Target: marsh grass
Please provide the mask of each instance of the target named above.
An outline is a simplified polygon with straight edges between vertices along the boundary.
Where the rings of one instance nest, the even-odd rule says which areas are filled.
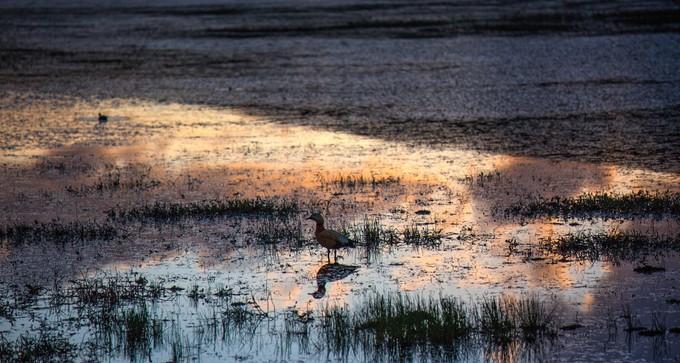
[[[38,351],[56,354],[83,354],[87,348],[93,357],[115,357],[120,355],[132,361],[147,361],[154,351],[164,349],[178,361],[197,359],[209,347],[218,344],[248,344],[265,331],[280,337],[278,351],[282,354],[295,351],[313,354],[324,351],[346,360],[358,353],[366,359],[386,361],[429,357],[434,360],[455,360],[460,354],[492,346],[497,347],[510,346],[516,342],[535,344],[553,336],[556,324],[551,310],[536,296],[517,298],[503,296],[467,303],[455,298],[414,296],[401,293],[369,295],[351,309],[344,307],[323,307],[319,312],[287,310],[280,314],[264,311],[254,297],[235,302],[231,290],[220,286],[213,291],[194,284],[183,293],[187,299],[205,299],[205,308],[197,312],[187,325],[178,318],[164,319],[154,307],[156,303],[150,300],[163,287],[161,282],[151,282],[138,274],[127,274],[83,279],[71,283],[62,293],[68,296],[62,303],[75,305],[76,322],[79,327],[87,327],[91,333],[80,347],[72,345],[66,338],[49,342],[57,347],[48,348],[35,335],[25,342],[10,342],[0,335],[0,360],[16,361],[19,356],[35,357]],[[225,296],[219,299],[207,298],[218,295]],[[183,333],[182,326],[191,329]],[[487,348],[495,351],[502,348]]]
[[[621,318],[623,318],[625,324],[624,331],[628,333],[645,330],[645,328],[641,326],[637,314],[634,313],[630,305],[628,304],[623,305]]]
[[[456,299],[442,297],[436,298],[413,297],[400,293],[383,295],[378,294],[367,297],[352,314],[346,307],[326,307],[322,312],[322,336],[331,351],[344,354],[358,347],[365,351],[378,353],[387,351],[390,356],[402,358],[416,352],[425,353],[457,352],[463,347],[469,347],[481,342],[506,344],[513,341],[534,342],[542,339],[555,337],[557,332],[555,316],[536,295],[517,299],[505,296],[484,299],[477,304],[468,305]]]
[[[187,203],[165,202],[157,202],[127,209],[118,208],[110,209],[107,213],[109,220],[116,221],[132,221],[161,223],[166,222],[176,222],[180,220],[192,218],[197,219],[237,215],[289,215],[299,212],[300,208],[297,202],[289,200],[253,198],[255,199],[224,199],[206,200]]]
[[[497,298],[487,298],[483,300],[479,307],[479,327],[481,332],[485,337],[497,342],[507,342],[513,339],[517,326],[514,316],[514,300],[506,297],[501,297]]]
[[[541,199],[527,203],[518,203],[504,210],[506,215],[530,217],[551,216],[577,217],[598,216],[604,217],[629,216],[647,216],[680,215],[680,193],[668,191],[660,192],[639,191],[632,193],[622,194],[601,192],[597,193],[585,193],[573,198],[564,198],[556,197],[549,199]]]
[[[8,301],[4,299],[0,299],[0,318],[4,318],[12,324],[14,323],[14,320],[15,306]]]
[[[365,250],[371,253],[377,252],[383,245],[396,245],[399,241],[398,231],[391,227],[382,224],[380,218],[369,218],[366,215],[362,221],[349,227],[343,227],[341,233],[356,241],[358,245],[363,246]]]
[[[471,187],[478,187],[483,188],[491,183],[496,182],[501,180],[501,173],[498,171],[486,172],[488,173],[481,172],[476,175],[466,175],[458,181]]]
[[[147,279],[130,275],[121,275],[117,274],[111,276],[86,278],[73,280],[66,292],[76,306],[83,307],[87,307],[98,306],[108,308],[123,304],[155,301],[163,295],[166,289],[160,282],[149,283]]]
[[[401,232],[403,242],[408,245],[421,246],[435,247],[440,245],[444,237],[443,229],[437,228],[436,224],[419,225],[414,223],[409,226],[404,227]]]
[[[204,299],[206,296],[206,294],[202,288],[197,284],[192,284],[187,293],[187,297],[196,305],[200,299]]]
[[[672,237],[663,237],[651,235],[646,235],[636,232],[609,231],[609,232],[594,233],[590,232],[574,233],[547,239],[542,241],[542,248],[566,258],[575,258],[579,260],[596,261],[603,260],[617,263],[621,261],[633,261],[652,254],[673,251],[680,251],[680,236]]]
[[[66,191],[74,195],[79,196],[87,195],[93,193],[99,193],[119,191],[144,191],[158,187],[162,184],[160,180],[155,179],[150,176],[151,167],[137,172],[131,172],[131,174],[136,174],[126,177],[122,176],[121,169],[116,168],[112,171],[107,172],[98,178],[96,182],[91,185],[67,186]]]
[[[362,221],[349,227],[343,227],[340,232],[348,236],[369,251],[376,252],[383,246],[393,246],[401,243],[414,246],[436,247],[441,244],[445,236],[442,229],[438,228],[435,223],[422,225],[414,223],[404,227],[400,230],[390,226],[383,224],[379,217],[371,218],[365,216]]]
[[[45,242],[58,243],[64,243],[78,241],[112,240],[120,237],[119,230],[113,226],[107,223],[101,224],[94,222],[62,222],[58,220],[54,220],[48,223],[35,221],[34,223],[17,223],[6,225],[0,228],[0,240],[6,240],[16,244]]]
[[[656,313],[652,315],[651,327],[640,331],[637,333],[642,336],[654,337],[663,335],[666,333],[667,329],[665,324]]]
[[[125,333],[125,353],[130,357],[135,357],[148,351],[150,343],[154,340],[150,336],[155,335],[162,334],[162,320],[158,319],[152,319],[149,315],[146,304],[142,304],[139,308],[125,309],[122,314],[122,321]]]
[[[300,247],[304,240],[302,223],[299,219],[272,217],[268,217],[257,221],[255,232],[255,239],[258,244],[262,244],[269,245],[283,243],[293,243],[293,246]]]
[[[7,362],[43,362],[66,361],[72,361],[76,358],[78,347],[72,343],[58,331],[49,327],[43,322],[37,330],[37,334],[32,332],[26,332],[22,334],[13,342],[9,341],[0,333],[0,361]]]
[[[42,174],[47,173],[51,171],[55,171],[62,175],[67,175],[71,173],[79,173],[81,174],[93,171],[97,167],[92,163],[90,163],[80,158],[69,159],[68,161],[60,159],[41,158],[35,165],[35,169],[39,171]]]
[[[374,175],[366,176],[362,174],[355,175],[351,174],[338,174],[328,178],[320,177],[320,183],[323,188],[327,188],[330,186],[335,186],[344,189],[361,189],[369,187],[374,188],[401,184],[401,178],[392,176],[384,176]]]
[[[212,307],[212,314],[199,313],[190,333],[177,336],[179,320],[162,318],[153,308],[170,290],[163,286],[163,279],[151,281],[141,275],[130,273],[88,277],[69,281],[53,291],[37,286],[13,286],[9,291],[11,296],[4,296],[0,301],[12,309],[21,309],[22,316],[31,312],[43,302],[49,305],[49,312],[68,315],[66,319],[46,322],[39,335],[26,333],[11,342],[0,332],[0,361],[71,361],[78,355],[86,354],[90,357],[114,357],[121,354],[131,361],[147,361],[153,350],[166,349],[182,360],[187,360],[201,355],[203,344],[214,344],[219,340],[225,341],[231,339],[235,342],[247,342],[249,334],[255,334],[261,321],[272,317],[252,299],[244,301],[233,301],[233,290],[224,286],[219,286],[214,293],[195,284],[185,291],[184,295],[188,300],[204,298],[206,306]],[[68,334],[55,338],[58,327],[65,321],[72,322],[77,329],[87,327],[88,332],[80,346],[69,343]],[[30,294],[32,302],[21,302],[24,298],[11,298]],[[179,294],[173,294],[172,298],[177,299]]]
[[[282,342],[278,349],[283,351],[280,353],[287,353],[291,351],[291,347],[295,344],[302,353],[309,353],[311,350],[312,324],[314,320],[312,311],[299,312],[297,309],[292,309],[285,312],[283,334],[281,334],[282,338]]]

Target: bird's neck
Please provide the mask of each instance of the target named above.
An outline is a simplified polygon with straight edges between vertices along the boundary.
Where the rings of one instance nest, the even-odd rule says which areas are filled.
[[[316,228],[315,233],[318,234],[324,231],[325,230],[324,226],[324,222],[323,221],[319,222],[317,220],[316,224]]]

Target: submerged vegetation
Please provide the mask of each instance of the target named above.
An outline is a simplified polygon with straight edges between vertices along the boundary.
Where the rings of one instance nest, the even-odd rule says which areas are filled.
[[[267,245],[276,244],[284,242],[291,243],[299,247],[304,240],[302,223],[299,219],[270,217],[269,218],[265,218],[258,222],[255,233],[255,238],[257,243]]]
[[[384,245],[393,245],[398,243],[399,239],[397,231],[391,227],[383,225],[379,217],[371,218],[365,216],[363,221],[348,228],[343,228],[343,234],[350,236],[350,238],[355,240],[367,250],[375,250]]]
[[[374,175],[366,176],[362,174],[356,175],[349,174],[347,175],[339,174],[328,178],[322,177],[320,179],[320,183],[322,187],[326,188],[330,186],[336,186],[340,188],[357,189],[369,187],[373,188],[382,187],[393,185],[397,185],[401,183],[401,178],[393,176],[384,176]]]
[[[547,239],[542,242],[543,247],[551,253],[555,253],[565,258],[574,258],[578,260],[596,261],[603,260],[612,262],[627,261],[634,261],[646,256],[669,251],[680,251],[680,236],[668,237],[650,236],[635,232],[612,231],[597,233],[586,232],[582,233],[572,233],[554,238]]]
[[[78,241],[107,240],[115,239],[120,236],[118,229],[111,225],[106,223],[102,224],[95,222],[62,222],[58,220],[54,220],[50,222],[17,223],[6,225],[0,228],[0,240],[6,240],[15,244],[44,242],[63,243]]]
[[[280,199],[245,198],[247,199],[222,199],[206,200],[187,203],[167,202],[157,202],[127,209],[119,208],[110,209],[107,213],[109,219],[117,221],[164,222],[171,222],[189,218],[212,218],[230,215],[259,214],[280,215],[292,214],[300,211],[300,207],[296,201]]]
[[[414,223],[409,226],[404,227],[401,232],[403,238],[403,242],[408,245],[433,247],[438,246],[441,244],[444,237],[443,230],[437,227],[436,224],[427,224],[421,225]]]
[[[383,246],[392,246],[401,243],[408,245],[416,246],[435,247],[440,245],[445,236],[442,229],[438,228],[435,223],[419,224],[413,223],[402,228],[402,230],[383,224],[379,217],[370,218],[366,216],[360,223],[352,225],[348,228],[343,228],[343,233],[349,236],[363,246],[368,250],[376,250]]]
[[[403,359],[416,353],[421,354],[454,356],[459,352],[479,344],[506,344],[512,341],[534,342],[539,339],[556,337],[557,325],[553,312],[536,296],[525,297],[518,299],[506,296],[485,299],[476,304],[466,304],[459,300],[445,297],[433,298],[413,297],[400,293],[395,294],[377,294],[364,299],[353,312],[343,307],[326,308],[323,312],[321,329],[325,340],[333,352],[345,354],[351,349],[359,349],[365,353],[384,358],[384,356]]]
[[[77,356],[78,350],[78,346],[72,342],[57,330],[51,329],[44,322],[39,325],[37,333],[26,332],[20,335],[15,342],[9,342],[0,332],[0,361],[7,362],[51,362],[62,361],[66,362],[74,360]]]
[[[66,186],[66,191],[72,194],[80,196],[92,193],[99,193],[117,191],[142,191],[158,187],[162,184],[161,181],[150,176],[150,168],[137,172],[134,176],[122,177],[120,168],[114,168],[114,170],[107,172],[100,176],[96,182],[91,185],[82,185],[77,187],[71,186]]]
[[[371,292],[352,306],[327,305],[300,313],[296,309],[277,312],[260,306],[254,296],[238,298],[231,289],[221,285],[213,290],[194,283],[188,288],[166,287],[167,279],[151,281],[139,274],[116,274],[76,279],[50,292],[48,288],[36,289],[40,296],[31,304],[16,305],[21,320],[34,319],[39,310],[32,312],[39,300],[47,304],[41,311],[59,312],[60,321],[43,321],[34,333],[27,333],[11,338],[0,333],[0,361],[31,361],[72,360],[85,357],[124,356],[131,361],[156,360],[160,351],[170,360],[185,361],[200,359],[201,355],[211,350],[206,348],[227,342],[247,347],[257,334],[273,334],[280,338],[278,354],[290,353],[292,345],[306,354],[326,353],[343,360],[357,358],[378,361],[416,360],[420,357],[430,357],[436,360],[454,360],[472,352],[500,352],[549,344],[568,328],[562,327],[556,311],[557,305],[535,295],[520,296],[502,295],[469,301],[443,296],[436,297],[393,292],[387,293]],[[626,331],[652,336],[668,332],[660,317],[654,316],[649,328],[642,327],[629,305],[625,306],[622,317]],[[76,345],[68,331],[86,328],[85,336],[76,336],[82,343]],[[185,303],[178,303],[179,299],[191,300],[191,312],[181,312]],[[2,300],[11,304],[18,304],[19,299],[8,294]]]
[[[526,203],[518,203],[504,210],[506,215],[515,215],[527,217],[552,216],[579,217],[596,215],[603,217],[626,216],[645,216],[680,215],[680,193],[667,191],[661,192],[638,191],[633,193],[622,194],[612,193],[585,193],[573,198],[564,198],[556,197],[549,199],[542,199]]]

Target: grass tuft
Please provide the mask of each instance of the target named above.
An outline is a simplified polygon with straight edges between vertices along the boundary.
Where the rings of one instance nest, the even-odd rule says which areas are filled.
[[[63,243],[78,241],[111,240],[119,237],[118,229],[109,224],[100,224],[96,222],[61,222],[56,220],[47,223],[35,221],[33,224],[25,223],[17,223],[4,226],[0,228],[0,240],[6,240],[16,244],[44,242]]]
[[[253,198],[255,199],[230,199],[208,200],[186,203],[162,202],[125,209],[118,208],[110,209],[107,213],[109,219],[114,221],[167,222],[173,222],[189,218],[213,218],[230,215],[262,214],[275,215],[286,215],[297,213],[300,209],[296,202],[286,200]]]
[[[417,246],[424,246],[435,247],[440,245],[444,237],[443,231],[435,226],[427,225],[419,225],[414,223],[410,226],[405,227],[402,231],[403,241],[405,244]]]
[[[396,245],[399,241],[398,234],[396,230],[381,223],[380,218],[374,218],[370,219],[366,216],[363,221],[350,227],[349,229],[343,229],[342,233],[357,241],[360,245],[364,246],[367,250],[372,251],[376,250],[383,245]]]
[[[596,261],[603,260],[616,263],[620,261],[634,261],[659,251],[680,251],[680,235],[674,238],[668,237],[664,238],[657,236],[648,236],[635,232],[627,232],[613,231],[598,233],[575,233],[548,239],[542,242],[544,248],[565,258],[574,258],[579,260]]]
[[[298,219],[270,217],[258,221],[255,233],[256,243],[268,245],[277,244],[283,242],[294,242],[297,246],[301,245],[304,240],[303,233],[302,222]]]
[[[515,341],[533,342],[538,339],[555,336],[557,329],[553,314],[538,297],[532,296],[519,299],[503,296],[485,299],[477,305],[468,306],[459,300],[450,298],[435,298],[411,297],[401,293],[382,295],[378,294],[365,298],[352,315],[345,307],[325,308],[322,312],[322,331],[325,341],[331,350],[337,353],[347,352],[350,348],[358,346],[365,351],[384,352],[402,357],[417,351],[456,351],[455,347],[468,346],[479,340],[504,343]]]
[[[511,215],[529,217],[549,216],[580,217],[596,215],[606,217],[637,215],[644,216],[680,215],[680,193],[667,191],[661,192],[638,191],[633,193],[622,194],[612,193],[585,193],[573,198],[565,198],[555,197],[547,200],[543,199],[526,203],[518,203],[506,209],[504,214]]]
[[[150,177],[150,167],[133,177],[125,178],[121,176],[121,169],[115,168],[114,170],[106,173],[98,178],[97,182],[91,185],[82,185],[78,187],[70,186],[66,186],[66,191],[77,196],[81,196],[93,193],[100,193],[118,191],[143,191],[155,188],[161,185],[160,181]]]
[[[366,176],[361,174],[357,175],[348,174],[348,175],[339,174],[327,179],[322,177],[320,182],[322,187],[326,188],[329,186],[336,186],[341,188],[354,189],[360,189],[368,187],[374,188],[393,185],[398,185],[401,181],[400,177],[388,176],[382,176],[374,175]]]
[[[0,333],[0,361],[7,362],[42,362],[65,361],[72,361],[76,358],[78,347],[57,331],[49,328],[46,324],[41,323],[37,334],[26,332],[22,334],[13,342],[9,341]]]

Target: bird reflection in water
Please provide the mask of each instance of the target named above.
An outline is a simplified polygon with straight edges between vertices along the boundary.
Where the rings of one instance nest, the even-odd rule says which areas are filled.
[[[347,277],[354,273],[358,268],[358,266],[345,265],[336,263],[329,263],[320,267],[316,274],[317,290],[311,294],[314,298],[319,299],[326,295],[326,283],[338,281]]]

